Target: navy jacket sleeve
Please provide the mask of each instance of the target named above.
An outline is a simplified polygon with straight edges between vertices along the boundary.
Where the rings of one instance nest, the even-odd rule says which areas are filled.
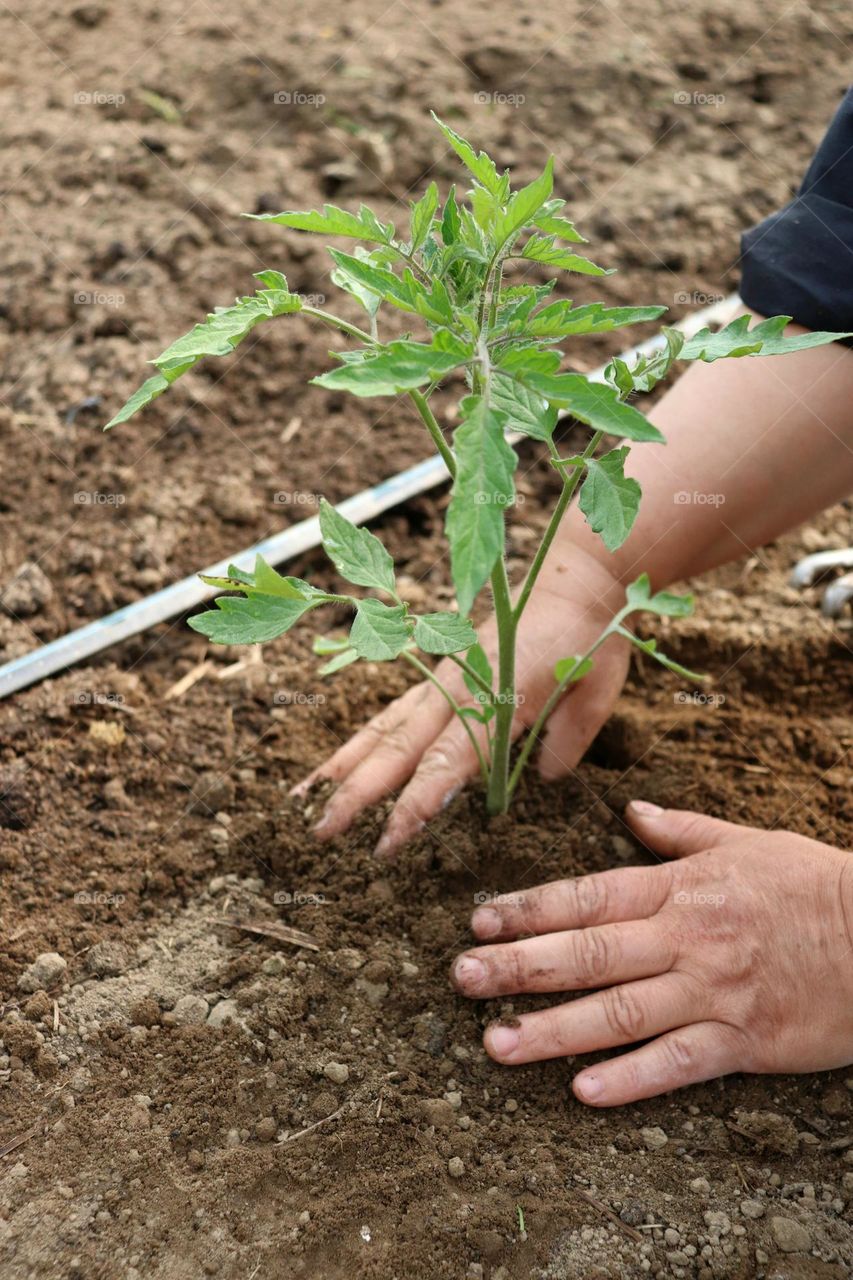
[[[853,331],[853,88],[846,95],[812,161],[796,197],[790,203],[742,235],[742,263],[741,296],[746,305],[764,315],[787,314],[806,328],[835,331]]]

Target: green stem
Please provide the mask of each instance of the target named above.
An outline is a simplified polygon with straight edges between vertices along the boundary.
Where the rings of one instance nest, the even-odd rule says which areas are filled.
[[[528,759],[545,723],[562,697],[571,681],[572,672],[593,656],[610,635],[614,633],[629,610],[623,609],[617,613],[598,638],[579,659],[572,669],[555,687],[543,706],[527,735],[512,772],[508,786],[508,804],[512,798]]]
[[[318,308],[303,306],[300,313],[313,316],[349,335],[358,339],[370,345],[375,345],[375,339],[367,332],[332,314]]]
[[[418,389],[412,389],[408,393],[419,414],[427,428],[432,439],[447,468],[451,478],[455,477],[456,471],[456,465],[452,451],[444,438],[442,431],[423,394]]]
[[[509,802],[508,782],[513,720],[515,712],[515,657],[516,623],[513,611],[506,567],[502,557],[492,571],[491,580],[498,636],[498,674],[490,773],[487,797],[487,810],[490,815],[506,812]]]
[[[462,710],[457,701],[446,687],[440,682],[432,671],[411,652],[404,650],[401,656],[412,665],[437,688],[460,721],[468,736],[476,755],[484,784],[488,785],[489,780],[488,767],[478,742],[466,717],[461,714]]]
[[[582,461],[572,470],[569,476],[563,475],[563,488],[531,565],[514,609],[515,620],[518,622],[526,605],[562,519],[575,493],[586,462],[594,453],[604,433],[599,431],[594,433],[581,457]],[[558,456],[552,441],[552,457]]]
[[[488,696],[490,704],[493,699],[493,691],[488,682],[464,659],[457,654],[449,654],[449,658],[467,674],[471,679]]]

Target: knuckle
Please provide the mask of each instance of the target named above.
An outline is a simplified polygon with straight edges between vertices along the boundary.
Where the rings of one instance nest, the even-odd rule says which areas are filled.
[[[626,1041],[633,1041],[643,1037],[646,1020],[645,1010],[638,998],[625,987],[614,987],[604,993],[602,999],[605,1019],[612,1034]]]
[[[606,915],[608,903],[608,892],[605,881],[598,875],[586,875],[569,882],[573,887],[573,892],[578,915],[581,920],[590,923],[597,923]]]
[[[570,934],[573,954],[573,969],[580,984],[591,987],[599,985],[612,969],[612,946],[603,930],[599,928],[590,928]]]
[[[659,1041],[659,1048],[665,1064],[670,1070],[673,1075],[679,1076],[692,1070],[697,1061],[697,1052],[695,1046],[687,1035],[679,1032],[674,1032]]]

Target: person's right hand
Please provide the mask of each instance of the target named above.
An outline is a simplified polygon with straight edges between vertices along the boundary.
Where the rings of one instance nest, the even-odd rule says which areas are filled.
[[[361,810],[407,782],[391,813],[375,852],[388,856],[397,850],[433,817],[479,769],[474,751],[464,728],[434,685],[424,680],[399,697],[292,790],[301,796],[316,782],[324,778],[339,783],[313,833],[321,840],[343,832]],[[600,560],[578,550],[562,554],[560,567],[545,566],[523,614],[517,637],[517,706],[513,729],[515,737],[532,725],[554,687],[554,666],[559,659],[585,653],[624,601],[624,590]],[[596,654],[592,672],[567,692],[550,717],[538,759],[541,775],[552,780],[574,768],[610,713],[625,680],[629,662],[629,643],[612,636]],[[462,707],[477,705],[464,683],[460,668],[447,658],[436,669],[436,675]],[[480,631],[480,639],[496,670],[496,634],[493,618]],[[481,726],[469,721],[484,750],[486,737]]]

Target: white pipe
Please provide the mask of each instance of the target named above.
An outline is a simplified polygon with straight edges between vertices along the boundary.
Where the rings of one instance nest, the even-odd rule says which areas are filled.
[[[184,579],[71,632],[0,667],[0,699],[7,696],[208,600],[216,592],[193,574]],[[355,524],[368,522],[390,508],[444,482],[449,476],[442,458],[436,454],[374,486],[357,493],[339,504],[338,510]],[[275,566],[321,544],[319,522],[315,515],[201,571],[207,576],[224,577],[231,562],[246,572],[253,570],[257,553]],[[735,293],[693,314],[676,326],[690,336],[706,325],[727,322],[736,311],[740,301]],[[654,352],[664,345],[659,334],[621,353],[621,358],[628,361]],[[602,382],[607,362],[585,376]],[[508,437],[514,441],[521,438],[521,432]]]

